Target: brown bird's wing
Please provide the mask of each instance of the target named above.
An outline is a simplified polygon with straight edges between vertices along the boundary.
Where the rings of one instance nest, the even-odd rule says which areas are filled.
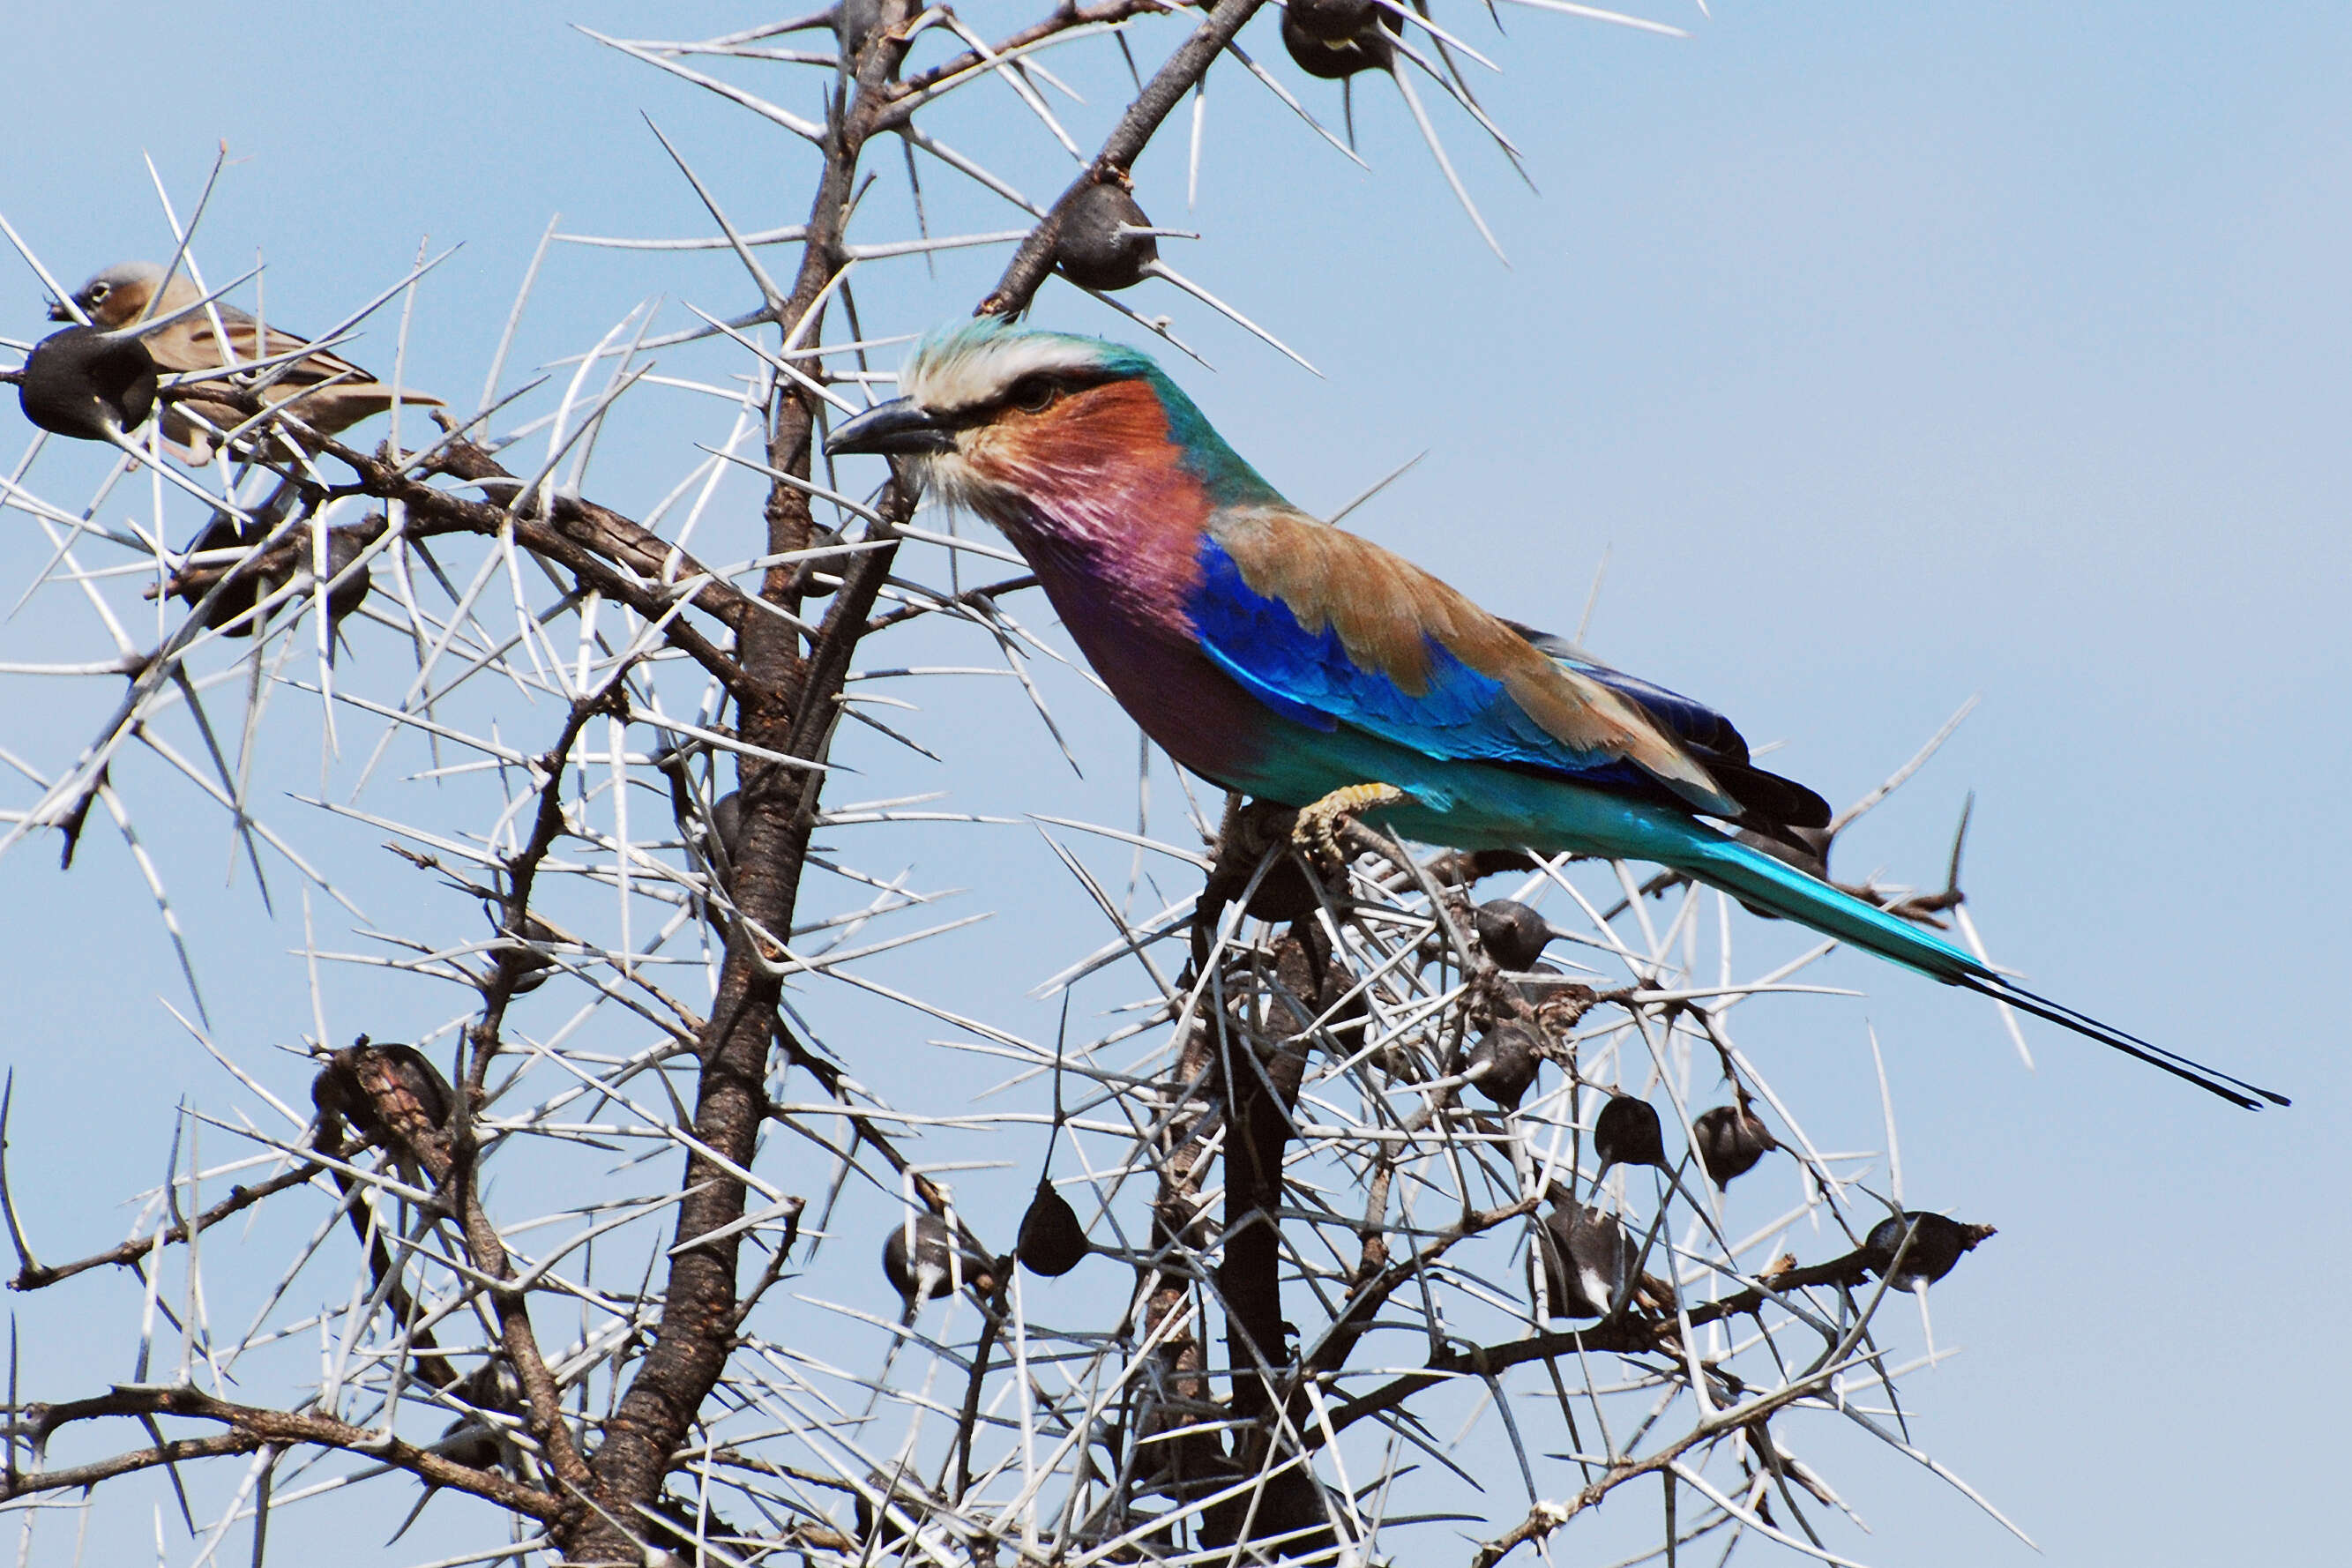
[[[393,389],[335,352],[321,349],[310,353],[277,376],[263,394],[271,404],[300,399],[294,411],[311,429],[330,436],[390,407]],[[215,306],[227,345],[225,352],[209,313],[198,312],[165,326],[146,340],[151,353],[162,368],[177,372],[209,371],[227,365],[245,365],[304,350],[310,341],[275,327],[261,328],[248,313],[226,304]],[[400,401],[416,406],[440,406],[442,399],[404,387]],[[233,408],[191,399],[216,425]],[[348,378],[307,396],[304,392],[339,376]],[[202,432],[194,432],[190,447],[209,448]]]

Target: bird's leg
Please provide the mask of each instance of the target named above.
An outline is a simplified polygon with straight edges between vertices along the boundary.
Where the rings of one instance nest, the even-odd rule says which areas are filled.
[[[1339,823],[1370,811],[1402,804],[1409,798],[1405,791],[1386,783],[1370,782],[1343,786],[1298,811],[1293,836],[1294,841],[1318,868],[1335,868],[1346,863],[1336,838]]]

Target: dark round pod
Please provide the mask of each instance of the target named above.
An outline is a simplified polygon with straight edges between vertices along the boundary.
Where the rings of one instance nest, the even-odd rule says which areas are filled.
[[[1316,887],[1297,857],[1286,857],[1269,868],[1244,908],[1253,918],[1281,923],[1312,917],[1319,906]]]
[[[835,555],[803,561],[794,568],[792,591],[804,599],[821,599],[830,596],[841,586],[845,560],[843,556]],[[842,531],[836,529],[819,528],[807,542],[810,549],[830,548],[844,543]]]
[[[1891,1215],[1874,1227],[1864,1242],[1865,1261],[1873,1272],[1886,1279],[1891,1289],[1908,1290],[1922,1283],[1932,1284],[1948,1274],[1962,1255],[1993,1234],[1993,1227],[1964,1224],[1933,1213],[1908,1210],[1900,1216]],[[1908,1225],[1916,1226],[1899,1270],[1890,1274]]]
[[[1636,1249],[1614,1216],[1590,1206],[1556,1203],[1538,1229],[1538,1258],[1544,1273],[1550,1316],[1560,1318],[1595,1318],[1604,1316],[1635,1268]]]
[[[1286,1563],[1300,1561],[1328,1562],[1337,1543],[1331,1526],[1331,1508],[1321,1483],[1302,1464],[1277,1470],[1258,1483],[1202,1509],[1198,1528],[1200,1543],[1212,1548],[1255,1548],[1237,1551],[1229,1561]]]
[[[461,1416],[445,1426],[436,1451],[456,1463],[479,1469],[498,1469],[505,1463],[512,1446],[503,1438],[500,1428],[471,1416]]]
[[[1617,1093],[1601,1108],[1594,1126],[1593,1143],[1604,1172],[1611,1165],[1646,1165],[1664,1169],[1670,1164],[1665,1152],[1661,1121],[1655,1110],[1644,1099]]]
[[[741,849],[742,805],[740,791],[730,791],[714,802],[709,811],[710,825],[730,869],[740,865]]]
[[[1036,1193],[1024,1216],[1018,1232],[1017,1253],[1021,1265],[1040,1277],[1057,1278],[1069,1272],[1086,1257],[1090,1248],[1081,1220],[1071,1205],[1056,1192],[1048,1179],[1041,1178]]]
[[[1541,1060],[1539,1037],[1528,1026],[1515,1020],[1504,1020],[1484,1034],[1469,1054],[1466,1066],[1472,1069],[1484,1069],[1470,1080],[1473,1086],[1494,1104],[1505,1110],[1516,1110],[1538,1075]]]
[[[876,1469],[867,1471],[864,1485],[855,1493],[854,1514],[856,1537],[870,1548],[869,1556],[859,1561],[878,1560],[876,1555],[906,1540],[908,1531],[901,1520],[911,1520],[919,1530],[929,1521],[935,1506],[919,1478],[894,1470]]]
[[[1287,0],[1286,14],[1299,31],[1311,37],[1329,43],[1344,43],[1364,29],[1381,8],[1375,0]]]
[[[1538,911],[1528,905],[1509,899],[1497,899],[1477,906],[1472,916],[1481,950],[1503,970],[1523,972],[1533,969],[1550,940],[1549,927]]]
[[[1365,70],[1392,70],[1395,55],[1390,34],[1400,25],[1384,12],[1339,37],[1320,37],[1303,24],[1295,7],[1285,9],[1281,25],[1281,36],[1285,47],[1302,70],[1320,79],[1343,80]]]
[[[19,373],[19,403],[27,420],[44,430],[79,439],[105,440],[111,432],[128,432],[147,421],[157,397],[157,369],[145,345],[135,338],[112,339],[95,328],[77,324],[37,342]]]
[[[206,628],[218,630],[241,615],[247,615],[266,594],[267,585],[258,574],[240,566],[231,571],[228,582],[204,617]],[[243,521],[217,513],[188,547],[187,553],[250,550],[267,537],[267,527],[257,521]],[[209,589],[209,583],[203,588],[175,577],[170,592],[193,608]],[[227,633],[236,637],[254,635],[255,621],[248,619]]]
[[[327,578],[331,584],[357,561],[377,534],[373,522],[354,528],[336,528],[329,531]],[[331,634],[364,602],[371,590],[371,569],[363,567],[331,588],[327,595],[327,609]]]
[[[690,1492],[684,1496],[666,1491],[638,1513],[646,1549],[640,1562],[680,1568],[713,1568],[733,1555],[714,1543],[741,1539],[742,1530],[710,1508],[708,1499]]]
[[[258,625],[248,614],[282,582],[241,563],[230,568],[228,584],[205,614],[205,624],[211,629],[227,628],[228,637],[254,636]],[[217,514],[189,547],[189,552],[251,550],[268,536],[268,525],[259,521],[242,521]],[[328,579],[332,582],[353,565],[379,532],[380,519],[356,527],[330,529],[328,539]],[[372,587],[370,569],[363,567],[334,585],[326,595],[331,634],[366,600]],[[193,607],[211,586],[176,579],[170,592]],[[294,574],[306,585],[312,583],[308,542],[297,538]],[[248,617],[233,627],[228,624],[241,616]]]
[[[510,994],[519,995],[533,991],[544,984],[557,966],[553,959],[524,943],[555,945],[563,940],[536,916],[526,915],[520,933],[499,924],[501,914],[495,907],[485,905],[486,910],[499,935],[512,940],[497,952],[501,972],[511,975]]]
[[[908,1301],[947,1296],[961,1287],[984,1281],[990,1265],[969,1250],[955,1247],[946,1225],[934,1215],[920,1213],[893,1224],[887,1235],[882,1255],[884,1271],[893,1288]]]
[[[1698,1115],[1694,1123],[1697,1152],[1710,1179],[1719,1189],[1754,1167],[1766,1153],[1780,1147],[1767,1127],[1744,1103],[1715,1107]]]
[[[1588,1004],[1592,994],[1590,987],[1571,979],[1556,964],[1539,960],[1514,979],[1513,985],[1520,998],[1540,1010],[1546,1003],[1557,1000],[1573,1001],[1580,997]],[[1583,1015],[1580,1005],[1565,1026],[1570,1027]]]
[[[1150,220],[1127,189],[1116,183],[1096,182],[1080,188],[1063,208],[1055,241],[1055,266],[1066,279],[1087,288],[1108,292],[1130,288],[1147,277],[1146,267],[1159,258],[1155,236],[1134,231],[1151,227]]]

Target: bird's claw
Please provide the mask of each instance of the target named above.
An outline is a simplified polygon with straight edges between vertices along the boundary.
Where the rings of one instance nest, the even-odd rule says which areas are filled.
[[[1298,811],[1292,834],[1294,843],[1318,868],[1331,869],[1346,863],[1336,836],[1340,823],[1367,812],[1402,804],[1409,798],[1405,791],[1386,783],[1370,782],[1349,785],[1334,791]]]

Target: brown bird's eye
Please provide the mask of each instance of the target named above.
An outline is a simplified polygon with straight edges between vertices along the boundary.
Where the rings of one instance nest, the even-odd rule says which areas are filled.
[[[1028,376],[1017,381],[1009,391],[1006,400],[1009,405],[1026,413],[1042,413],[1056,399],[1060,390],[1054,381],[1045,376]]]
[[[100,283],[91,285],[87,293],[88,300],[92,304],[101,302],[110,291],[110,286]]]

